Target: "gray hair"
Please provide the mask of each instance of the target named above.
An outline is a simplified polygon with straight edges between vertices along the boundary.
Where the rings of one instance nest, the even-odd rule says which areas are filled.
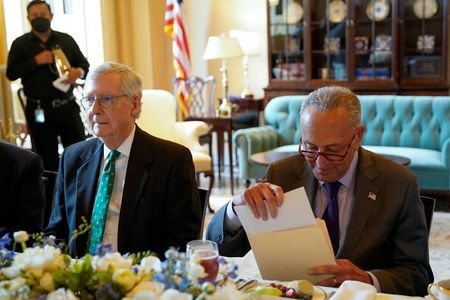
[[[357,96],[349,89],[344,87],[336,86],[327,86],[315,90],[309,94],[303,102],[301,107],[300,116],[302,116],[305,110],[310,106],[317,108],[321,112],[338,108],[342,107],[348,111],[350,118],[352,123],[355,127],[360,125],[361,121],[361,107],[360,102]]]
[[[117,74],[121,77],[122,89],[123,94],[130,98],[136,96],[142,99],[142,81],[139,75],[133,70],[129,67],[123,64],[112,62],[104,62],[92,70],[89,71],[86,77],[86,84],[92,81],[94,81],[99,77],[106,74]]]

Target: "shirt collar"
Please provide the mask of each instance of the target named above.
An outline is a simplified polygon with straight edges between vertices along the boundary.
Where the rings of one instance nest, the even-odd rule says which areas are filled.
[[[355,182],[356,169],[357,167],[359,155],[358,151],[355,151],[352,161],[347,171],[338,181],[343,185],[349,189],[353,189]],[[323,181],[319,181],[321,186],[322,186],[324,182]]]
[[[124,141],[116,150],[120,152],[122,157],[122,155],[123,155],[127,157],[131,156],[130,155],[132,143],[133,143],[135,134],[136,126],[135,124],[131,132],[127,138]],[[113,149],[109,149],[104,143],[103,150],[104,156],[104,160],[106,159],[108,155],[112,150]]]

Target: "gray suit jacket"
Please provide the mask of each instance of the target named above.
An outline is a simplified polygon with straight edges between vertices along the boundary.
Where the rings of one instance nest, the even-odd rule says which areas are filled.
[[[382,292],[389,293],[411,295],[425,295],[427,291],[427,284],[433,281],[433,275],[429,264],[428,249],[428,235],[423,207],[419,199],[417,182],[414,174],[404,167],[383,157],[360,148],[355,187],[355,200],[353,204],[348,227],[336,257],[348,259],[361,268],[374,274],[380,282]],[[313,175],[309,166],[300,154],[271,164],[266,173],[266,180],[282,187],[285,192],[303,186],[313,208],[318,182]],[[220,246],[219,250],[221,255],[232,256],[242,256],[250,249],[247,237],[242,228],[236,232],[227,232],[224,228],[226,206],[218,211],[208,227],[207,238],[216,241]],[[369,193],[376,194],[376,201],[369,198]]]
[[[151,250],[155,252],[161,257],[170,246],[184,248],[187,242],[197,238],[200,231],[201,211],[192,157],[188,149],[178,144],[152,136],[137,127],[128,162],[119,219],[118,238],[118,249],[121,253]],[[69,146],[64,152],[60,160],[54,204],[47,232],[67,242],[73,231],[80,225],[82,216],[90,223],[95,198],[103,152],[103,143],[96,138]],[[74,240],[69,249],[72,256],[80,256],[85,255],[88,233]]]

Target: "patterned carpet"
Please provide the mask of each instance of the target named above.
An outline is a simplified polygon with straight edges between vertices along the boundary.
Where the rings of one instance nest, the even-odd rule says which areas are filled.
[[[430,263],[433,270],[435,281],[436,282],[443,279],[450,279],[450,212],[434,212],[429,240],[430,252]],[[226,203],[232,198],[228,186],[214,187],[213,190],[210,201],[213,209],[216,210]],[[235,187],[235,192],[239,192],[243,190],[244,186]],[[208,214],[205,224],[206,227],[212,216],[213,215]]]
[[[450,212],[435,212],[433,216],[433,221],[432,223],[429,241],[430,251],[430,263],[434,273],[435,278],[435,282],[444,279],[450,279]]]

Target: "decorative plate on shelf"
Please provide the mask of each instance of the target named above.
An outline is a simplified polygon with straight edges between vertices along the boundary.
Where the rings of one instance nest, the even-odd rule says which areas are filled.
[[[368,18],[374,21],[381,21],[385,19],[386,19],[390,12],[390,4],[389,0],[369,0],[367,3],[366,10],[366,14]]]
[[[413,4],[413,11],[416,16],[421,19],[428,19],[432,17],[438,12],[439,6],[437,0],[415,0]]]
[[[333,0],[333,1],[329,3],[329,7],[327,9],[327,16],[329,21],[333,23],[339,23],[343,21],[347,15],[347,6],[344,1],[340,0]]]
[[[302,19],[303,15],[303,9],[300,3],[295,2],[291,2],[286,6],[285,13],[285,19],[286,23],[291,24],[295,24],[299,22]]]

